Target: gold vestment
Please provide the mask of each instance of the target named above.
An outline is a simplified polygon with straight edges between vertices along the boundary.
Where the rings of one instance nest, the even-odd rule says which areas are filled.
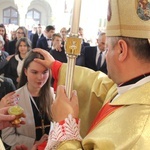
[[[73,84],[74,85],[73,89],[77,90],[78,95],[79,99],[80,110],[81,126],[81,134],[84,138],[81,143],[77,141],[65,141],[60,144],[58,148],[60,150],[78,150],[82,149],[87,150],[140,150],[148,150],[150,146],[150,91],[149,93],[150,86],[150,82],[146,83],[141,86],[131,89],[120,96],[110,103],[113,105],[124,105],[116,110],[105,118],[86,136],[85,136],[94,118],[104,103],[109,100],[113,99],[117,93],[116,86],[107,76],[102,73],[93,71],[83,67],[75,67],[74,81]],[[59,80],[58,84],[65,84],[65,78],[66,66],[67,65],[63,64],[59,72]]]

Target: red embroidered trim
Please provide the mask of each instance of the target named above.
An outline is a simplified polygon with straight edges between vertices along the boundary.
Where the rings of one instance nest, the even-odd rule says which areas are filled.
[[[113,112],[117,109],[123,106],[113,106],[109,105],[109,103],[110,102],[106,103],[98,113],[90,128],[88,132],[88,133],[96,127],[104,118]]]
[[[57,147],[61,142],[69,140],[76,140],[81,141],[82,139],[79,132],[80,132],[80,120],[73,118],[72,115],[68,115],[68,118],[67,118],[63,121],[60,123],[58,123],[54,122],[53,130],[50,132],[47,145],[46,146],[45,150],[56,149],[57,149]],[[64,123],[61,125],[59,124]],[[77,123],[78,121],[78,125]]]
[[[65,122],[65,120],[63,120],[59,122],[59,125],[63,125]],[[74,118],[77,124],[79,123],[79,119],[78,118]]]
[[[62,65],[62,63],[56,60],[55,59],[55,63],[54,61],[51,68],[52,72],[52,75],[54,79],[54,85],[53,83],[54,91],[56,91],[58,80],[58,76],[59,70]]]

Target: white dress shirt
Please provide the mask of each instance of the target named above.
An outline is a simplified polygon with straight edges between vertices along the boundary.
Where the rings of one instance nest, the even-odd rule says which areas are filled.
[[[96,57],[95,61],[97,61],[95,63],[97,64],[99,56],[101,52],[101,51],[98,47],[97,45],[97,50]],[[103,51],[101,55],[102,55],[101,62],[101,67],[103,63],[104,63],[106,54],[106,51]]]

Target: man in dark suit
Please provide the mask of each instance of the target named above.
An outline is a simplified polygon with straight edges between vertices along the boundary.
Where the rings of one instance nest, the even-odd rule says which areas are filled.
[[[43,38],[41,37],[45,37],[44,36],[42,32],[42,28],[40,24],[38,24],[36,32],[33,34],[31,39],[32,45],[32,49],[36,48],[36,46],[38,39]]]
[[[50,25],[48,26],[47,26],[45,30],[45,34],[44,37],[43,37],[39,39],[38,39],[36,47],[39,48],[43,49],[49,52],[50,52],[50,51],[52,47],[52,37],[55,32],[55,27]]]
[[[97,46],[90,47],[92,46],[85,47],[83,51],[84,55],[85,67],[87,67],[96,71],[99,70],[100,70],[106,74],[107,74],[107,69],[105,57],[106,52],[105,49],[105,45],[106,37],[105,33],[100,33],[97,40]]]

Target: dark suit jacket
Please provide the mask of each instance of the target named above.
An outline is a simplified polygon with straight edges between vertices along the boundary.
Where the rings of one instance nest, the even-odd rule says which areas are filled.
[[[15,85],[14,87],[13,81],[9,78],[5,78],[7,77],[0,76],[0,80],[1,78],[0,83],[0,99],[2,99],[2,97],[3,97],[7,94],[11,92],[16,90]]]
[[[91,45],[83,40],[82,47],[83,48],[87,46],[89,46]]]
[[[8,51],[6,51],[10,54],[9,55],[15,54],[16,48],[17,39],[14,40],[9,42],[8,47]]]
[[[51,48],[48,47],[48,45],[46,37],[41,37],[43,38],[38,39],[36,47],[39,48],[41,48],[49,52],[50,52]]]
[[[4,73],[8,62],[6,59],[8,55],[9,57],[9,55],[6,51],[2,51],[0,50],[1,51],[0,62],[0,74]]]
[[[61,52],[54,50],[54,49],[50,51],[50,53],[54,58],[54,59],[59,61],[62,62],[66,63],[67,62],[67,58],[65,52],[64,47],[62,47],[62,51]]]
[[[90,46],[90,44],[86,42],[85,43],[83,39],[83,42],[81,46],[81,49],[80,54],[81,55],[77,56],[76,61],[76,65],[83,66],[85,66],[84,55],[84,48],[88,46]]]
[[[96,71],[97,71],[96,59],[95,61],[96,57],[97,49],[97,46],[91,47],[90,45],[89,47],[85,47],[83,51],[84,53],[85,68],[86,67],[87,67]],[[107,74],[107,69],[106,60],[105,60],[100,69],[100,71],[105,72],[103,73]]]
[[[13,82],[16,87],[17,87],[17,83],[18,85],[17,80],[18,76],[17,71],[18,62],[15,57],[15,54],[9,61],[6,67],[5,71],[4,76],[9,78],[12,79]]]
[[[32,49],[35,48],[36,48],[37,42],[39,38],[38,34],[36,33],[34,34],[32,34],[32,40],[31,38],[32,44]],[[40,38],[40,40],[43,36],[44,37],[43,33]]]
[[[9,47],[9,40],[8,39],[4,40],[5,42],[4,47],[4,51],[8,52],[8,47],[9,49],[8,45]]]

